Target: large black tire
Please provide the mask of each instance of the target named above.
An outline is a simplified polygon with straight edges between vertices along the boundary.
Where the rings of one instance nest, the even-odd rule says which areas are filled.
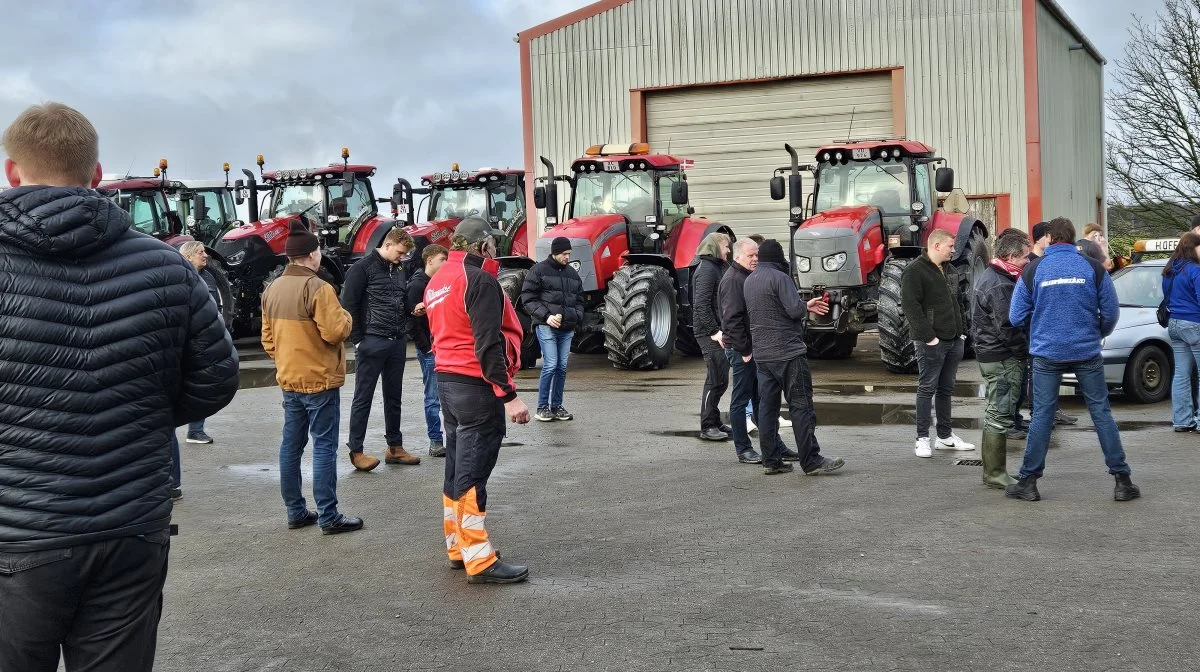
[[[808,359],[820,359],[837,360],[850,358],[857,344],[858,334],[849,332],[840,334],[829,332],[813,332],[806,337]]]
[[[574,335],[572,342],[571,349],[573,353],[593,355],[606,352],[604,344],[606,339],[603,331],[594,331],[586,333],[577,330]]]
[[[694,333],[689,326],[680,325],[677,329],[676,344],[676,349],[685,356],[694,357],[702,356],[703,353]]]
[[[963,316],[962,322],[964,331],[968,336],[965,343],[964,358],[971,358],[975,357],[973,339],[970,334],[970,327],[975,297],[974,288],[976,279],[986,270],[991,258],[985,234],[979,230],[974,230],[969,238],[963,259],[958,265],[960,299],[962,304]]]
[[[642,265],[622,266],[608,283],[604,316],[605,345],[609,359],[616,368],[637,370],[660,369],[668,365],[677,340],[677,294],[670,276],[666,270],[658,266]]]
[[[211,260],[206,268],[214,279],[217,289],[218,305],[224,324],[228,327],[233,324],[236,313],[232,290],[227,271],[223,264]]]
[[[885,262],[880,283],[880,294],[878,304],[878,327],[881,358],[887,369],[892,372],[910,374],[917,371],[917,358],[914,344],[911,337],[909,324],[904,314],[901,303],[901,278],[904,271],[914,260],[891,257]]]
[[[1137,350],[1127,362],[1123,378],[1123,392],[1126,399],[1144,404],[1156,403],[1166,398],[1170,392],[1173,373],[1171,360],[1166,351],[1154,345],[1146,345]]]
[[[331,285],[340,299],[342,286],[335,279],[332,273],[323,266],[317,270],[317,276]],[[266,291],[270,284],[280,277],[286,269],[287,264],[280,264],[268,273],[264,279],[262,285],[262,293]]]
[[[527,273],[527,269],[512,268],[500,269],[497,277],[502,289],[508,297],[517,313],[523,332],[523,337],[521,349],[521,368],[526,369],[535,367],[541,354],[540,346],[533,328],[532,319],[524,307],[520,297],[523,284]]]

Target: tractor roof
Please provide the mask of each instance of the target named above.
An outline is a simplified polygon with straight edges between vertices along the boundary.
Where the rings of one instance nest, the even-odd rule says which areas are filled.
[[[375,172],[377,167],[368,165],[356,164],[345,165],[341,164],[330,164],[324,167],[305,168],[292,170],[285,169],[263,172],[263,180],[293,183],[304,183],[315,182],[331,177],[339,177],[345,172],[351,172],[360,177],[371,177]]]
[[[525,175],[525,170],[507,168],[503,169],[485,167],[473,171],[456,169],[445,172],[438,172],[421,177],[422,184],[440,186],[466,186],[472,184],[480,184],[484,182],[498,181],[504,177],[516,175],[521,176]]]
[[[102,182],[98,185],[98,189],[113,190],[131,191],[138,190],[158,190],[164,187],[163,181],[157,177],[140,177],[126,176],[126,177],[107,180]]]
[[[854,140],[844,143],[830,144],[819,147],[815,153],[818,157],[826,151],[849,150],[862,149],[871,150],[871,157],[875,157],[876,152],[885,148],[891,150],[898,148],[905,155],[932,156],[935,152],[934,148],[917,141],[898,139],[873,139],[871,140]]]
[[[184,179],[180,180],[172,180],[171,187],[195,190],[216,190],[233,189],[232,185],[227,184],[225,180],[201,180]]]
[[[577,172],[582,168],[607,162],[619,162],[623,166],[630,162],[646,164],[646,168],[678,168],[684,160],[669,154],[607,154],[599,156],[584,156],[572,162],[572,169]]]

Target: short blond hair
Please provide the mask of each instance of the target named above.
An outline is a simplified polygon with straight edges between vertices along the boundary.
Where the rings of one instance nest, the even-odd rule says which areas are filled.
[[[929,233],[926,243],[926,249],[932,248],[933,245],[945,242],[954,242],[955,236],[947,231],[940,229],[935,229]]]
[[[1103,233],[1103,228],[1099,225],[1095,223],[1090,223],[1084,226],[1083,235],[1085,238],[1093,233]]]
[[[98,136],[94,127],[86,117],[76,110],[60,103],[52,102],[29,107],[16,118],[3,134],[2,142],[5,154],[27,174],[44,181],[62,182],[60,186],[91,185],[99,162]]]
[[[194,256],[204,251],[205,247],[203,243],[198,241],[188,241],[179,247],[179,253],[184,257],[190,260]]]
[[[414,247],[415,243],[410,234],[397,225],[387,232],[384,238],[383,243],[387,244],[402,245],[410,250]]]

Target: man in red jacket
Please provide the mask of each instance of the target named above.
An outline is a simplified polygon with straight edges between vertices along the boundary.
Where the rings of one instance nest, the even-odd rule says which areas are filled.
[[[528,578],[528,567],[502,562],[493,548],[484,525],[487,481],[496,463],[505,430],[505,416],[521,425],[530,421],[528,409],[517,396],[513,375],[519,370],[522,330],[516,313],[497,280],[495,237],[501,234],[480,217],[467,217],[456,227],[448,259],[426,288],[424,303],[433,339],[434,356],[445,427],[446,468],[443,491],[444,529],[447,552],[453,567],[466,569],[469,583],[516,583]]]

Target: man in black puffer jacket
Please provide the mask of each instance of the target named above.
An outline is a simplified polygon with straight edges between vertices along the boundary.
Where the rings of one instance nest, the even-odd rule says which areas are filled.
[[[718,295],[719,286],[728,264],[731,242],[726,234],[714,232],[705,237],[698,247],[692,273],[692,330],[703,354],[706,366],[706,379],[702,389],[701,408],[701,430],[698,438],[713,441],[724,441],[729,439],[733,432],[731,427],[721,423],[719,402],[729,385],[729,363],[725,355]]]
[[[576,270],[569,265],[572,246],[570,239],[560,236],[553,240],[549,257],[530,268],[525,277],[521,291],[521,300],[532,320],[542,353],[542,370],[539,385],[538,406],[534,417],[543,422],[572,420],[573,416],[563,406],[565,380],[573,333],[582,321],[583,311],[583,290],[582,281]]]
[[[5,173],[13,189],[0,193],[0,634],[0,671],[54,672],[61,654],[68,670],[151,671],[168,559],[171,512],[171,436],[175,427],[213,415],[230,402],[238,386],[238,359],[208,289],[191,265],[170,246],[133,230],[129,215],[92,189],[101,179],[96,131],[82,114],[58,103],[27,108],[4,133]]]
[[[413,465],[420,464],[420,458],[409,454],[404,447],[401,427],[403,378],[407,352],[408,317],[410,311],[407,307],[407,272],[401,261],[415,247],[412,237],[397,225],[386,234],[379,248],[369,252],[347,272],[341,296],[342,305],[352,316],[351,342],[355,344],[355,384],[349,427],[349,456],[352,464],[358,471],[371,471],[379,465],[379,460],[364,453],[366,433],[376,388],[381,376],[383,383],[386,452],[385,463]]]

